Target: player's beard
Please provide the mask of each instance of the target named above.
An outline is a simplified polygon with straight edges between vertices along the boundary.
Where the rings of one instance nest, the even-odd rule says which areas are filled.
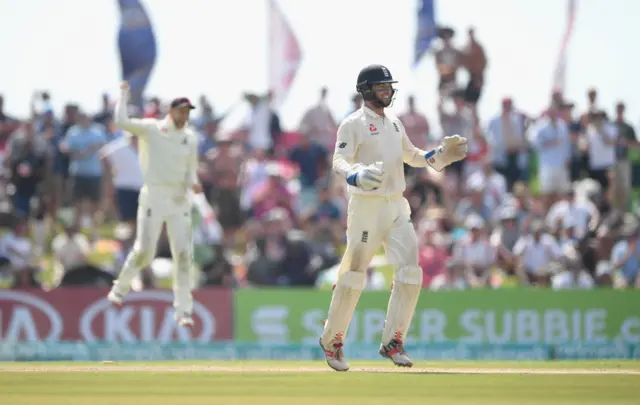
[[[373,96],[376,98],[373,101],[376,106],[380,108],[385,108],[390,107],[394,100],[394,98],[396,91],[392,89],[392,92],[390,96],[387,101],[384,101],[378,97],[378,95]]]

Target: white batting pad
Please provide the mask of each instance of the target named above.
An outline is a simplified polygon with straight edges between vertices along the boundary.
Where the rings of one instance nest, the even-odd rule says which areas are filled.
[[[342,340],[346,339],[346,332],[360,296],[366,284],[366,274],[362,272],[348,271],[340,276],[334,290],[325,325],[323,334],[321,340],[323,346],[328,347],[332,345],[336,335],[341,334]]]
[[[414,313],[422,286],[423,270],[417,266],[402,267],[396,271],[383,332],[382,337],[382,344],[387,345],[396,335],[399,332],[402,339],[405,339]]]

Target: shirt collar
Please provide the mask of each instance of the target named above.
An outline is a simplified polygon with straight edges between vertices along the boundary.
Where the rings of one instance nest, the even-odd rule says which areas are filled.
[[[371,109],[365,105],[363,103],[363,105],[361,108],[364,112],[367,115],[373,118],[379,119],[384,118]]]

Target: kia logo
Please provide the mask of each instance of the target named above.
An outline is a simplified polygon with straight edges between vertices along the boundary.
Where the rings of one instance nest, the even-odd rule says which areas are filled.
[[[86,308],[80,319],[80,334],[86,342],[114,341],[131,343],[138,342],[160,342],[164,343],[176,341],[183,342],[210,342],[214,339],[216,322],[214,317],[204,306],[197,302],[193,303],[194,328],[189,329],[178,326],[174,319],[173,294],[168,291],[143,291],[136,293],[131,293],[125,298],[122,307],[115,306],[105,298],[98,301]]]
[[[0,308],[7,308],[6,301],[11,302],[7,310],[0,309],[0,340],[7,342],[30,341],[28,342],[43,341],[59,341],[63,331],[63,322],[61,317],[57,310],[47,302],[37,297],[27,293],[3,290],[0,290]],[[41,336],[46,327],[45,318],[49,325],[48,334]]]

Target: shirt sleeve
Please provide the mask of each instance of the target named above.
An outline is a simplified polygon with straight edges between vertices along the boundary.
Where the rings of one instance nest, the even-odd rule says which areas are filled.
[[[338,130],[334,153],[332,161],[332,165],[334,172],[344,177],[348,177],[354,166],[357,162],[355,162],[355,157],[358,149],[359,143],[354,121],[345,121],[340,126]]]
[[[120,99],[117,101],[115,109],[114,123],[120,128],[126,131],[132,135],[143,137],[147,136],[156,124],[156,120],[151,118],[143,119],[128,118],[127,103],[129,95],[128,91],[122,91]]]

